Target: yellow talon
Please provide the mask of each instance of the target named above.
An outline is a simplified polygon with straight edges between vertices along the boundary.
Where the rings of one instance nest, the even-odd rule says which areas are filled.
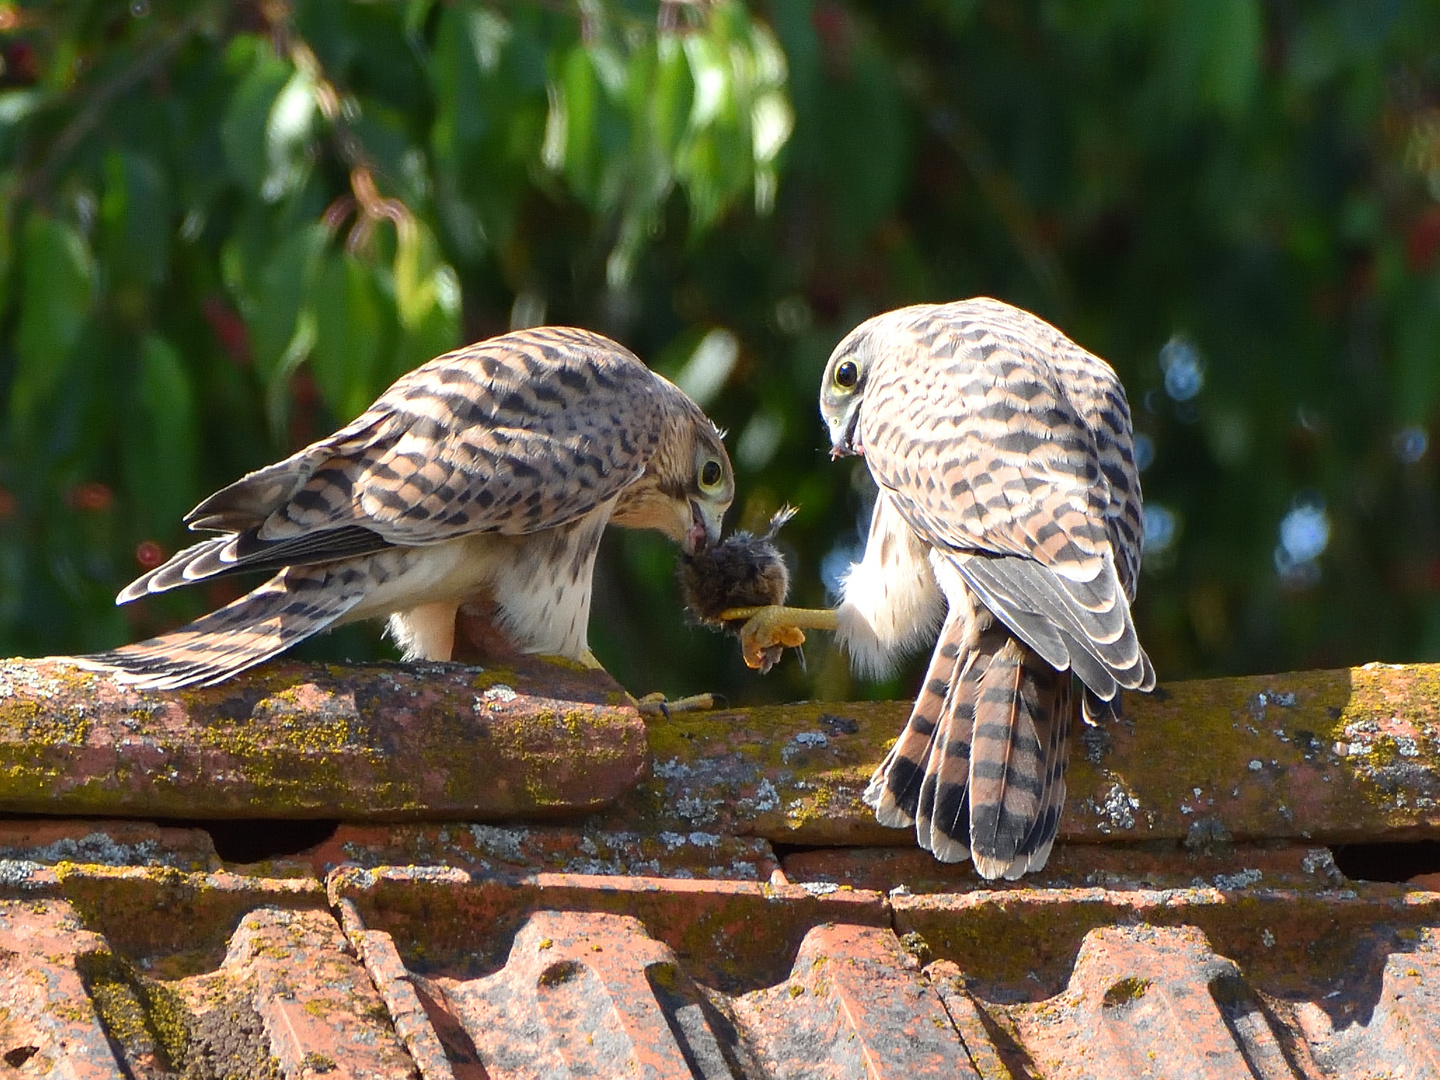
[[[638,698],[632,698],[639,712],[647,716],[662,716],[668,719],[675,713],[703,711],[726,707],[727,702],[723,695],[708,692],[669,700],[664,693],[657,691]]]
[[[750,668],[766,671],[774,663],[779,653],[766,653],[779,647],[800,647],[806,639],[802,629],[836,630],[836,613],[829,609],[806,609],[774,605],[770,606],[728,609],[718,616],[725,622],[745,620],[739,632],[743,658]]]

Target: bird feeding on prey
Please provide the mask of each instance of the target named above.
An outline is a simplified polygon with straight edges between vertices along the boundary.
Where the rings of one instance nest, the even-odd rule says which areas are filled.
[[[919,844],[945,862],[972,858],[981,876],[1013,878],[1044,867],[1059,825],[1072,724],[1077,714],[1092,724],[1117,713],[1122,689],[1153,690],[1155,672],[1138,639],[1131,615],[1143,537],[1141,496],[1125,392],[1111,367],[1036,316],[992,299],[973,300],[892,310],[860,325],[835,348],[823,374],[820,403],[835,457],[862,454],[878,487],[865,552],[843,579],[841,604],[827,612],[773,607],[754,612],[740,635],[749,663],[758,667],[763,650],[778,642],[793,645],[801,627],[834,630],[856,666],[871,675],[885,671],[899,654],[938,635],[929,667],[906,727],[873,776],[864,796],[883,825],[914,828]]]
[[[595,663],[586,643],[593,568],[602,532],[609,523],[662,532],[691,553],[717,540],[734,492],[733,470],[718,430],[691,399],[618,343],[582,328],[541,327],[502,335],[440,356],[401,377],[352,423],[278,463],[255,471],[206,499],[184,519],[192,530],[213,533],[125,587],[117,604],[189,583],[249,571],[269,571],[269,579],[230,604],[162,636],[76,660],[139,687],[160,689],[217,683],[329,627],[384,615],[407,660],[450,660],[458,606],[473,601],[492,614],[495,629],[511,650]]]
[[[685,608],[696,622],[738,634],[746,621],[742,619],[724,620],[723,613],[731,609],[785,604],[789,588],[789,570],[775,542],[778,531],[797,513],[795,508],[783,506],[771,517],[767,531],[759,536],[740,529],[717,543],[689,552],[682,551],[677,560],[676,574]],[[778,643],[764,648],[759,669],[766,673],[780,659],[784,646]]]

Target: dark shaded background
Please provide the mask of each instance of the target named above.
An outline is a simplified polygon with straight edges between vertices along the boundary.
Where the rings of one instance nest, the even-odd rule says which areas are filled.
[[[801,603],[818,603],[856,545],[868,495],[861,470],[827,461],[814,398],[832,345],[863,317],[907,303],[988,294],[1031,308],[1113,363],[1127,384],[1141,444],[1150,536],[1138,607],[1142,635],[1164,679],[1440,655],[1434,429],[1440,361],[1440,5],[1416,0],[1222,0],[629,2],[132,2],[0,5],[0,398],[0,654],[90,651],[156,632],[236,594],[225,582],[115,609],[117,588],[186,541],[178,520],[202,495],[342,424],[399,373],[451,345],[543,320],[608,331],[692,391],[729,433],[741,491],[731,518],[753,529],[786,499],[802,508],[785,533]],[[906,672],[880,687],[856,685],[823,639],[763,680],[742,669],[732,643],[682,625],[668,544],[656,536],[609,536],[597,576],[592,645],[632,690],[724,689],[736,700],[909,693]],[[374,628],[357,626],[303,647],[310,656],[393,656]]]

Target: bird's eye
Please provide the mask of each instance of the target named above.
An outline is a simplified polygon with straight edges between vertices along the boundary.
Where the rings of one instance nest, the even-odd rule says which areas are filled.
[[[859,376],[858,365],[852,360],[845,360],[836,366],[834,374],[834,381],[837,386],[843,389],[851,389],[857,384]]]
[[[720,484],[723,476],[722,466],[717,459],[708,459],[701,467],[699,474],[699,482],[701,487],[707,489],[714,488]]]

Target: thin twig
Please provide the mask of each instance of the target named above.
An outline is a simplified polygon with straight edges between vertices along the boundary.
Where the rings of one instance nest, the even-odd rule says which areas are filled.
[[[358,211],[355,222],[347,238],[346,248],[353,253],[366,245],[376,222],[389,219],[401,233],[414,228],[414,215],[401,199],[381,196],[374,177],[374,166],[362,143],[347,121],[340,91],[327,76],[318,57],[288,22],[275,24],[277,34],[283,36],[292,64],[314,82],[317,105],[334,134],[334,143],[339,156],[348,167],[351,192],[332,201],[322,216],[326,228],[334,233],[350,213]],[[282,11],[278,13],[288,19],[288,10]]]

